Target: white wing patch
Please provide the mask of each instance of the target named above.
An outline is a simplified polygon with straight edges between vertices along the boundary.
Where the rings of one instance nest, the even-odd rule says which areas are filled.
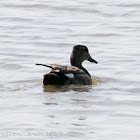
[[[64,75],[70,78],[74,78],[74,74],[72,73],[68,73],[70,74],[66,74]]]

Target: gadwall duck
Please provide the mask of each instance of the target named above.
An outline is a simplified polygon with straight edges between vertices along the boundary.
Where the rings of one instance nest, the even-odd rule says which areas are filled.
[[[70,58],[71,66],[65,66],[54,64],[47,65],[41,64],[37,64],[35,65],[40,65],[45,66],[51,68],[51,70],[47,72],[48,73],[44,75],[43,82],[44,85],[69,85],[73,84],[80,85],[91,85],[92,83],[91,77],[88,71],[82,66],[82,62],[85,60],[87,60],[91,62],[93,62],[97,64],[97,60],[96,62],[90,55],[87,47],[83,45],[75,45],[73,48]]]

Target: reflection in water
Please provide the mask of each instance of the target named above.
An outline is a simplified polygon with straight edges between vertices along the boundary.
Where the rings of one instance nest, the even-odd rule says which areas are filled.
[[[46,85],[48,86],[43,86],[44,90],[42,91],[47,92],[53,93],[58,92],[66,92],[71,90],[79,92],[88,92],[91,88],[91,86],[89,85],[68,85],[64,86],[50,85]]]
[[[98,85],[99,83],[103,83],[102,82],[101,78],[97,77],[92,77],[94,76],[91,77],[92,81],[92,85]]]

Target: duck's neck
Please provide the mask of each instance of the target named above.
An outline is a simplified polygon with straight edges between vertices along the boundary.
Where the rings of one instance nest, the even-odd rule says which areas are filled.
[[[71,56],[70,62],[71,60],[71,65],[74,66],[78,67],[78,68],[83,70],[85,73],[91,77],[88,71],[82,66],[82,62],[78,60],[78,58],[73,57]]]

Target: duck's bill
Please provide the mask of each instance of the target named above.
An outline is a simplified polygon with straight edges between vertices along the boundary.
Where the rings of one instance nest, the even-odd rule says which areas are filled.
[[[92,58],[90,56],[88,60],[89,61],[97,64],[98,62]]]

